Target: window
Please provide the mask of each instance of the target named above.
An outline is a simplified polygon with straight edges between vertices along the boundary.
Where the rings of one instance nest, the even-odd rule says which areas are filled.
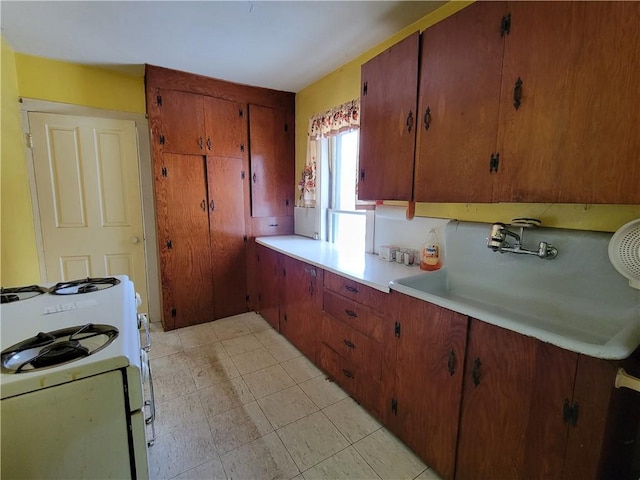
[[[353,130],[341,133],[328,139],[328,160],[329,196],[327,221],[328,227],[328,241],[345,248],[354,249],[364,251],[365,246],[366,216],[365,210],[357,210],[356,180],[357,176],[359,131]]]

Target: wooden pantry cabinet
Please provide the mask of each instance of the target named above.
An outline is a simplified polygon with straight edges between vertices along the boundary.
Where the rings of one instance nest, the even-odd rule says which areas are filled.
[[[159,243],[164,329],[172,329],[209,321],[247,311],[255,302],[250,293],[254,292],[253,262],[246,261],[255,257],[253,235],[292,233],[294,156],[293,149],[295,96],[291,93],[230,83],[220,80],[147,65],[145,78],[147,106],[151,131],[156,215]],[[290,210],[271,208],[270,196],[291,204]],[[252,172],[257,180],[251,182]]]
[[[640,4],[636,2],[476,2],[421,33],[420,54],[413,57],[413,62],[419,65],[419,87],[417,92],[415,173],[413,177],[413,200],[425,202],[534,202],[640,204],[640,163],[639,110],[630,106],[640,95],[638,54],[640,42],[636,27],[640,22]],[[388,107],[373,107],[365,114],[366,97],[363,92],[362,133],[379,126],[368,118],[386,115],[385,130],[362,138],[361,152],[382,150],[397,139],[405,124],[403,120],[388,114]],[[396,166],[395,162],[404,156],[385,155],[375,167],[381,176]],[[367,198],[383,199],[388,194],[383,188],[365,190]],[[382,90],[398,88],[396,81],[386,78]],[[404,178],[404,191],[410,191],[410,180]],[[366,63],[362,69],[363,88],[366,81]],[[408,83],[407,92],[415,90]]]

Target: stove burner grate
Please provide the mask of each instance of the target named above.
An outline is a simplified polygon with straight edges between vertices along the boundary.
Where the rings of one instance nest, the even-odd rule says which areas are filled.
[[[45,368],[53,367],[86,357],[103,349],[113,341],[119,333],[117,328],[107,325],[96,325],[90,323],[80,327],[72,327],[45,333],[41,332],[34,336],[2,351],[1,356],[3,373],[23,373]]]
[[[87,278],[58,283],[49,289],[49,292],[56,295],[68,295],[88,293],[94,292],[112,287],[119,284],[121,281],[114,277],[98,277],[94,278],[88,277]]]
[[[46,288],[35,285],[31,285],[31,286],[0,288],[0,302],[2,304],[15,302],[31,298],[48,292]]]

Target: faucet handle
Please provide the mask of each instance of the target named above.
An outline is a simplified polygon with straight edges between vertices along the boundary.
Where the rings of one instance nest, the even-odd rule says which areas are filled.
[[[494,251],[498,251],[504,246],[506,238],[505,229],[506,231],[506,225],[503,223],[494,223],[491,228],[490,236],[487,239],[487,247]]]

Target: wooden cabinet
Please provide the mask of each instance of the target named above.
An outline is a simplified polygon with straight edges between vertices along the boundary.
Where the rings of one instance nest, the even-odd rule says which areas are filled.
[[[454,474],[465,357],[468,321],[466,316],[396,292],[391,292],[393,317],[395,321],[395,340],[396,359],[394,395],[392,402],[393,415],[389,416],[389,428],[445,479],[452,479]],[[511,478],[497,476],[493,478]]]
[[[249,105],[249,112],[251,188],[251,216],[256,217],[281,217],[293,215],[294,201],[294,122],[291,112],[281,109],[266,107],[258,105]]]
[[[334,380],[377,418],[382,419],[386,414],[385,407],[389,388],[392,382],[389,353],[385,346],[390,344],[385,339],[393,334],[385,317],[386,302],[378,301],[376,310],[353,299],[378,298],[378,294],[387,297],[384,293],[375,291],[369,287],[343,278],[330,272],[325,272],[324,281],[324,316],[322,320],[322,343],[319,354],[319,364]]]
[[[281,255],[275,251],[262,245],[257,244],[256,247],[256,294],[257,300],[256,311],[261,314],[274,329],[280,331],[280,315],[281,293],[283,279]]]
[[[417,121],[416,104],[418,69],[419,34],[416,32],[364,64],[361,71],[361,113],[358,196],[362,200],[410,200],[412,196],[412,184],[414,161],[415,133]]]
[[[472,319],[467,349],[456,471],[456,479],[485,479],[506,478],[513,479],[564,478],[597,479],[603,478],[633,479],[631,461],[638,424],[638,398],[633,406],[629,401],[629,392],[613,390],[617,362],[610,362],[580,355],[525,336]],[[615,406],[626,404],[625,418],[621,419]]]
[[[243,158],[245,154],[246,133],[247,125],[245,114],[246,107],[240,103],[210,96],[178,91],[159,89],[155,99],[160,115],[161,128],[159,133],[159,137],[164,146],[164,151],[170,153],[195,154],[204,154],[224,157]]]
[[[284,255],[282,259],[284,280],[282,294],[282,304],[280,318],[280,332],[308,358],[315,363],[318,348],[320,344],[321,321],[322,317],[322,282],[323,270]]]

